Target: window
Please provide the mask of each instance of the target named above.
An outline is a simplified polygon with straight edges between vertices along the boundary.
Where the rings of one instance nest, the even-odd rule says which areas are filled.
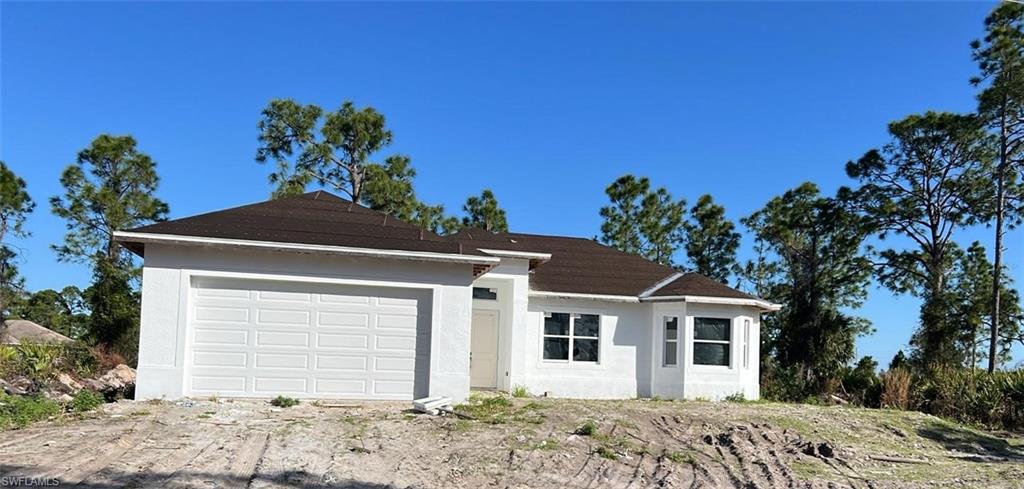
[[[693,364],[698,365],[707,365],[730,366],[730,353],[731,323],[730,319],[714,318],[706,318],[694,317],[694,324]]]
[[[678,317],[672,317],[666,316],[664,319],[664,353],[663,366],[677,366],[678,346],[678,324],[679,322]]]
[[[555,360],[597,363],[599,355],[600,316],[587,314],[551,313],[545,313],[544,318],[543,343],[543,360]]]
[[[473,299],[492,300],[497,300],[497,294],[495,290],[490,288],[482,287],[473,287],[472,291],[472,295]]]
[[[749,368],[750,348],[751,323],[749,319],[744,319],[744,337],[743,364],[743,368]]]

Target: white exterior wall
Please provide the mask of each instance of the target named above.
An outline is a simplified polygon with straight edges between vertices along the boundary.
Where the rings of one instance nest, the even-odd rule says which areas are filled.
[[[430,395],[447,395],[461,401],[469,394],[469,341],[471,314],[472,265],[366,258],[353,258],[325,255],[150,244],[146,246],[144,269],[137,394],[137,399],[176,398],[184,396],[189,292],[193,276],[207,276],[312,283],[321,283],[425,289],[431,292],[431,335],[429,389]]]
[[[523,373],[512,372],[513,385],[525,385],[534,395],[548,392],[555,397],[610,399],[658,396],[662,398],[681,399],[705,398],[716,400],[738,393],[749,399],[759,399],[759,311],[755,307],[677,302],[624,303],[620,302],[535,298],[529,302],[526,332],[515,356],[524,359]],[[543,316],[545,312],[601,314],[600,359],[598,364],[543,360],[542,347]],[[693,365],[693,317],[723,317],[731,320],[730,367]],[[664,316],[680,317],[677,366],[664,366]],[[744,348],[744,321],[750,321],[750,344]]]
[[[742,393],[746,399],[759,399],[759,311],[753,307],[692,303],[685,303],[686,316],[685,327],[683,331],[683,355],[679,358],[684,359],[683,370],[683,394],[686,399],[704,398],[714,400],[720,400],[733,394]],[[693,365],[694,317],[705,317],[726,318],[731,320],[730,366]],[[748,348],[744,347],[744,333],[745,321],[750,321],[750,343]],[[748,352],[745,363],[743,353]]]
[[[547,392],[556,397],[604,399],[619,399],[650,395],[650,342],[651,304],[600,301],[535,298],[529,300],[525,332],[521,345],[524,367],[521,375],[513,375],[513,381],[526,386],[534,395]],[[597,314],[601,316],[600,329],[599,360],[598,364],[543,360],[542,344],[543,316],[545,312],[560,312]]]

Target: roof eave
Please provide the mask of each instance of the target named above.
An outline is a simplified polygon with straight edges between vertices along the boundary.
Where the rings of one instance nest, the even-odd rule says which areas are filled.
[[[682,302],[711,304],[732,305],[749,306],[756,307],[766,312],[774,312],[781,309],[781,305],[772,303],[764,300],[753,298],[735,298],[704,296],[687,295],[677,295],[673,296],[659,296],[645,297],[641,299],[644,302]]]
[[[531,270],[540,265],[549,261],[552,257],[551,253],[530,252],[522,251],[504,250],[485,248],[476,248],[480,252],[500,258],[507,258],[524,259],[529,261],[529,269]]]
[[[568,292],[556,292],[529,290],[529,296],[531,297],[561,299],[577,299],[603,301],[633,303],[639,303],[640,299],[635,296],[620,295],[600,294],[576,293]]]
[[[459,263],[485,266],[487,271],[498,265],[501,259],[498,257],[401,250],[364,248],[329,245],[320,245],[225,238],[216,238],[169,234],[121,231],[113,233],[115,240],[126,245],[139,244],[169,244],[191,246],[208,246],[212,247],[256,249],[306,253],[339,255],[451,263]]]

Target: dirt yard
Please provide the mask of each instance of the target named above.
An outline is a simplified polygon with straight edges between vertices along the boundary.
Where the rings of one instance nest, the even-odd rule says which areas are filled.
[[[119,402],[83,418],[52,421],[20,430],[0,433],[0,482],[60,481],[60,487],[242,487],[265,488],[328,487],[361,488],[596,487],[879,488],[932,487],[1024,487],[1024,438],[973,431],[918,413],[793,405],[650,401],[578,401],[504,398],[466,408],[476,420],[412,414],[405,403],[307,403],[284,409],[253,401]]]

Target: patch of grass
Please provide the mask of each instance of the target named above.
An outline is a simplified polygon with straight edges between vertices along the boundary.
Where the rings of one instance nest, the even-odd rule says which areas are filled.
[[[285,408],[292,407],[297,405],[301,402],[297,399],[281,395],[280,395],[270,401],[270,404],[276,407]]]
[[[526,398],[531,396],[531,395],[526,386],[521,385],[517,385],[512,388],[511,395],[516,398]]]
[[[474,394],[470,396],[469,401],[456,407],[456,410],[463,412],[482,422],[493,424],[501,424],[506,422],[508,417],[513,414],[513,403],[509,398],[501,396],[485,397]]]
[[[552,438],[546,438],[538,443],[535,448],[542,450],[556,450],[559,446],[559,440]]]
[[[614,449],[604,445],[601,445],[594,449],[593,453],[594,453],[603,458],[611,460],[617,460],[619,456]]]
[[[139,410],[131,413],[132,416],[147,416],[152,414],[150,411],[146,410]]]
[[[105,400],[101,394],[87,389],[83,389],[76,393],[70,404],[71,410],[77,413],[81,413],[91,411],[104,404]]]
[[[684,464],[695,465],[696,461],[690,453],[675,451],[677,452],[670,452],[665,455],[666,458],[675,463],[680,464]]]
[[[204,413],[197,415],[197,418],[200,419],[208,419],[212,417],[212,415],[205,413]]]
[[[723,401],[727,402],[738,403],[742,403],[746,402],[745,395],[741,392],[737,392],[723,398]]]
[[[24,427],[33,422],[44,420],[52,416],[59,415],[63,410],[61,405],[56,402],[43,397],[13,396],[7,395],[0,392],[0,430]]]
[[[588,420],[575,429],[573,433],[582,436],[593,436],[598,432],[598,427],[596,423],[592,420]]]
[[[795,460],[789,464],[790,469],[801,478],[805,479],[828,478],[834,475],[834,471],[824,463],[816,459]]]

